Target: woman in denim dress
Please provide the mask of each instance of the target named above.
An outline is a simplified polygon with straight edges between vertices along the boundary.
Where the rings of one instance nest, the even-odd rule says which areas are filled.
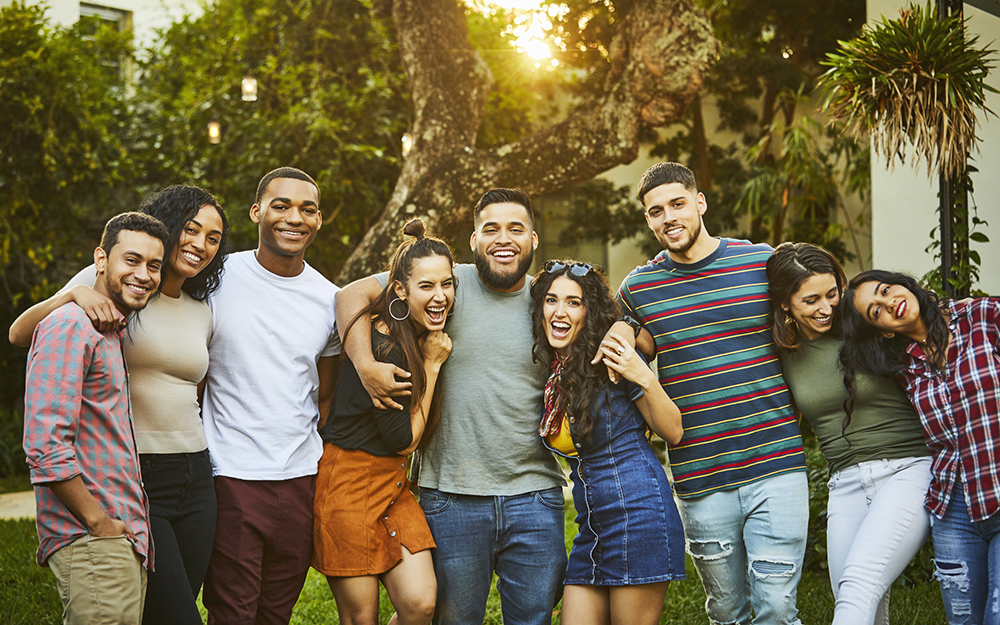
[[[648,364],[629,344],[612,333],[604,343],[602,339],[620,314],[610,294],[606,278],[590,265],[568,261],[549,261],[535,279],[531,289],[533,301],[534,357],[551,365],[552,374],[545,387],[545,406],[539,432],[549,448],[569,460],[579,530],[568,560],[562,606],[562,621],[576,625],[618,622],[658,624],[669,580],[684,579],[684,537],[671,486],[646,437],[650,429],[671,443],[678,443],[682,434],[681,413],[663,390]],[[605,364],[620,375],[618,384],[609,383]],[[591,356],[601,348],[604,364],[591,364]]]

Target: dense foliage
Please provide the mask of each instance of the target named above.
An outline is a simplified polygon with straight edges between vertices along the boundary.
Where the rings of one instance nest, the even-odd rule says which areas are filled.
[[[257,228],[246,217],[261,175],[277,167],[291,164],[308,172],[321,184],[324,225],[308,258],[330,277],[378,215],[401,168],[400,138],[407,128],[408,104],[395,47],[383,22],[372,18],[369,4],[355,0],[318,0],[293,4],[280,0],[219,0],[197,18],[185,18],[168,28],[141,67],[134,103],[133,148],[143,175],[144,191],[181,181],[201,185],[215,193],[230,214],[235,250],[254,246]],[[245,75],[258,80],[258,99],[251,103],[241,100],[240,84]],[[221,143],[209,144],[207,126],[213,120],[221,125]]]
[[[0,10],[0,289],[0,327],[7,328],[18,311],[49,293],[90,260],[90,254],[108,216],[135,204],[135,170],[127,140],[129,119],[124,82],[130,50],[127,37],[86,19],[67,29],[47,25],[41,5],[28,6],[18,1]],[[23,350],[14,350],[5,340],[0,342],[0,409],[17,405],[21,398],[21,381],[16,372],[23,370]]]

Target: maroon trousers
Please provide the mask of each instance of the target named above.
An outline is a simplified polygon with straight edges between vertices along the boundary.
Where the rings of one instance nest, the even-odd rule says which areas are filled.
[[[251,481],[219,476],[215,481],[218,509],[218,516],[214,545],[204,586],[203,601],[210,625],[287,625],[304,583],[310,562],[315,475],[280,481]]]

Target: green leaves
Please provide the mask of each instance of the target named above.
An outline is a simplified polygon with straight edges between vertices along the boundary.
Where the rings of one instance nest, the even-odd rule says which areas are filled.
[[[955,178],[962,174],[970,148],[975,146],[978,109],[992,115],[985,102],[986,93],[996,91],[984,82],[992,66],[992,50],[976,47],[979,37],[967,37],[964,21],[956,17],[940,18],[931,3],[925,6],[911,5],[896,21],[885,18],[855,39],[840,42],[839,52],[829,54],[823,64],[831,68],[820,79],[827,94],[827,108],[832,116],[844,122],[849,130],[861,136],[871,133],[876,151],[890,163],[903,162],[910,147],[914,150],[917,164],[926,163],[929,175],[934,170]]]

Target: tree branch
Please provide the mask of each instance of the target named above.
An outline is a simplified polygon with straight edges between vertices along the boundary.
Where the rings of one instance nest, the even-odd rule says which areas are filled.
[[[469,45],[465,16],[453,0],[393,0],[393,14],[415,106],[414,144],[387,207],[342,269],[338,279],[343,283],[381,269],[403,220],[412,214],[437,216],[436,232],[454,241],[469,230],[471,208],[485,190],[503,186],[522,188],[531,195],[545,194],[591,178],[615,166],[633,161],[637,157],[643,132],[647,127],[668,125],[680,117],[701,86],[703,76],[716,57],[717,47],[708,19],[687,0],[637,0],[622,23],[609,51],[612,70],[607,77],[603,97],[564,120],[517,142],[484,150],[474,149],[475,137],[493,78],[481,58]]]

